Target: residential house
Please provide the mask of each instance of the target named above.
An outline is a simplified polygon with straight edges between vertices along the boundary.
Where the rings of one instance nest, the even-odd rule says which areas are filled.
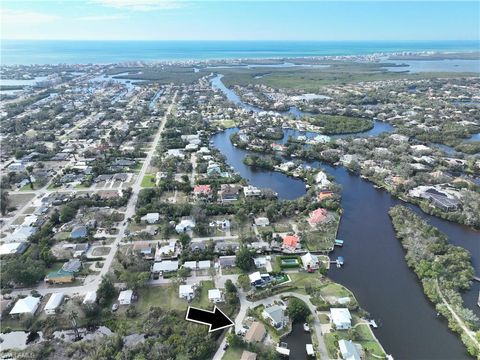
[[[352,318],[350,313],[348,309],[346,308],[331,308],[330,311],[330,319],[331,321],[335,326],[337,330],[347,330],[351,328],[351,320]]]
[[[64,294],[62,293],[52,293],[49,299],[44,308],[45,313],[48,315],[54,315],[59,306],[62,304],[64,298]]]
[[[346,340],[342,339],[338,341],[338,343],[342,359],[345,360],[361,360],[361,357],[359,352],[357,348],[357,346],[361,346],[354,343],[350,340]]]
[[[14,242],[10,243],[7,243],[0,245],[0,256],[7,255],[13,255],[22,254],[28,248],[29,244],[25,242]]]
[[[27,296],[27,297],[20,299],[16,302],[14,306],[11,310],[9,314],[12,315],[29,315],[33,316],[38,308],[40,303],[40,299],[39,297]]]
[[[270,225],[269,220],[267,217],[259,217],[254,219],[254,222],[257,227],[265,227],[269,225]]]
[[[82,225],[80,226],[75,226],[71,232],[70,234],[70,238],[75,239],[83,238],[87,236],[87,235],[88,234],[87,227]]]
[[[179,267],[179,262],[175,260],[164,260],[160,262],[155,262],[152,267],[151,272],[154,274],[162,275],[164,273],[177,271]]]
[[[288,235],[283,238],[282,248],[286,250],[293,251],[294,251],[300,247],[299,241],[299,237],[295,235]]]
[[[201,260],[203,261],[198,261],[198,269],[201,270],[209,269],[211,267],[211,263],[210,260]]]
[[[258,342],[262,342],[266,335],[266,331],[265,327],[262,323],[258,321],[254,321],[251,325],[244,338],[245,342],[250,343]]]
[[[133,297],[133,291],[131,290],[123,290],[125,291],[121,291],[118,297],[119,304],[122,305],[129,305],[132,303]]]
[[[78,259],[72,259],[67,262],[63,264],[62,269],[63,271],[71,273],[75,273],[80,271],[82,266],[82,264],[80,260]]]
[[[243,188],[244,193],[245,197],[258,197],[262,195],[262,193],[260,189],[251,185],[248,185]]]
[[[307,271],[311,269],[318,269],[320,263],[318,257],[315,255],[313,255],[309,252],[300,257],[302,258],[301,259],[303,266]]]
[[[194,219],[189,218],[184,218],[186,219],[182,219],[175,227],[176,232],[178,233],[182,233],[190,231],[194,228],[196,224]]]
[[[199,198],[210,198],[212,195],[212,189],[210,185],[195,185],[194,188],[193,192],[195,197],[198,199]]]
[[[214,303],[221,302],[223,301],[223,297],[221,291],[218,289],[209,289],[208,292],[208,300]]]
[[[277,305],[272,305],[274,306],[267,307],[263,310],[262,315],[262,317],[270,323],[274,328],[279,329],[283,328],[285,326],[287,319],[284,314],[284,310],[281,306]]]
[[[331,198],[334,196],[334,192],[332,191],[326,190],[322,190],[324,191],[320,191],[317,197],[319,201],[320,201]]]
[[[316,226],[319,224],[327,222],[328,218],[328,213],[326,209],[321,208],[317,208],[317,209],[311,212],[307,221],[312,227]]]
[[[234,267],[235,265],[236,256],[232,255],[234,256],[220,256],[218,260],[220,266],[224,268],[229,267]]]
[[[183,268],[187,268],[192,270],[196,270],[197,268],[197,261],[186,261],[185,263],[184,261]]]
[[[61,268],[59,271],[53,272],[48,273],[44,281],[51,284],[60,284],[69,283],[73,282],[75,278],[73,274],[74,273],[63,271]]]
[[[96,299],[96,292],[94,291],[90,291],[88,292],[87,292],[82,303],[84,304],[88,304],[91,303],[91,304],[95,303]]]
[[[237,185],[223,184],[222,183],[221,188],[219,193],[222,204],[223,203],[225,203],[238,200],[241,187]]]
[[[13,233],[4,238],[4,241],[8,243],[15,242],[26,242],[29,237],[37,232],[38,229],[36,227],[26,226],[21,226],[17,228],[16,228]]]
[[[143,221],[149,224],[154,224],[158,222],[160,218],[160,214],[158,213],[147,213],[147,214],[141,217],[141,221]]]
[[[190,301],[194,298],[195,294],[194,285],[180,285],[179,288],[179,298],[186,299],[184,300]]]

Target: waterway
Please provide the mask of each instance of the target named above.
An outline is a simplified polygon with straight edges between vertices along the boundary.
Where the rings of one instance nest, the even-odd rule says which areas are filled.
[[[306,344],[311,344],[312,342],[310,333],[305,332],[303,327],[303,323],[298,322],[293,324],[292,329],[290,333],[281,339],[281,341],[287,343],[288,347],[290,351],[290,359],[303,360],[312,359],[307,356],[306,351]]]
[[[415,274],[408,267],[404,258],[404,251],[396,237],[387,211],[394,205],[403,203],[384,190],[375,188],[370,182],[349,173],[342,167],[334,167],[315,162],[308,165],[321,168],[335,177],[336,181],[342,185],[342,207],[344,211],[337,236],[345,241],[345,247],[335,250],[334,257],[340,255],[345,258],[345,266],[340,269],[334,268],[328,273],[332,279],[348,287],[354,292],[362,307],[382,325],[374,332],[387,351],[397,359],[465,359],[469,358],[458,336],[450,331],[445,320],[437,315],[436,311],[424,294],[421,284]],[[228,163],[254,186],[273,188],[279,195],[279,199],[293,199],[303,195],[305,191],[303,182],[280,173],[268,171],[254,171],[243,163],[243,157],[250,152],[233,147],[230,141],[230,135],[237,129],[231,129],[213,136],[213,143],[225,156]],[[478,275],[480,271],[480,233],[472,229],[425,214],[416,206],[408,205],[419,215],[448,236],[450,242],[468,249],[472,255],[472,262]],[[476,302],[480,285],[477,281],[463,297],[466,305],[478,314]]]

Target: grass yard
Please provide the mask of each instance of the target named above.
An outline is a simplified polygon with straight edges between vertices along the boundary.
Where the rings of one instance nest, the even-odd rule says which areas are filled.
[[[165,310],[186,310],[188,305],[186,301],[179,298],[178,293],[178,287],[174,285],[167,285],[169,286],[150,287],[144,288],[139,290],[139,296],[137,308],[141,313],[145,313],[152,307],[159,307]]]
[[[91,255],[95,257],[100,256],[104,256],[108,255],[111,249],[111,247],[97,247],[92,250]]]
[[[243,352],[243,349],[241,348],[237,348],[229,347],[222,358],[222,360],[238,360],[240,359]]]
[[[353,294],[347,289],[341,285],[336,283],[331,283],[322,287],[320,291],[322,296],[327,297],[333,297],[337,298],[348,297],[353,297]]]
[[[334,218],[335,219],[326,224],[320,225],[317,229],[308,231],[305,232],[305,236],[302,239],[302,241],[308,250],[313,251],[329,251],[333,248],[336,237],[338,227],[340,219],[340,215],[335,214]]]
[[[156,183],[156,175],[154,174],[146,174],[143,178],[141,182],[141,187],[147,188],[156,186],[155,181]]]
[[[28,202],[34,198],[36,196],[33,194],[28,194],[10,193],[9,195],[10,203],[10,207],[15,207],[19,209],[24,206]]]

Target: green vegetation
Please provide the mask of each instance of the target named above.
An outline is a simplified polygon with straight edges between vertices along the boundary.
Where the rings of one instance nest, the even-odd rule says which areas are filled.
[[[153,174],[146,174],[142,180],[141,183],[141,187],[147,188],[151,187],[155,187],[156,180],[156,176]]]
[[[288,300],[287,311],[288,315],[292,320],[294,322],[304,322],[309,314],[310,314],[310,311],[307,305],[301,300],[295,297],[290,297]]]
[[[374,125],[373,121],[368,119],[347,116],[329,115],[324,115],[322,114],[307,118],[307,121],[317,126],[322,127],[322,133],[327,134],[341,134],[356,133],[366,131],[372,129]]]
[[[260,168],[268,170],[273,170],[275,166],[280,164],[281,160],[276,157],[270,156],[259,156],[250,154],[245,156],[243,160],[244,164],[248,165],[249,166]]]
[[[239,249],[239,250],[236,255],[236,258],[235,263],[238,268],[245,272],[247,272],[251,270],[254,266],[254,262],[253,257],[254,257],[254,253],[246,247],[244,246]]]
[[[463,331],[445,304],[444,298],[466,325],[470,329],[474,331],[480,330],[480,321],[473,311],[464,307],[460,292],[469,289],[474,275],[474,270],[471,264],[471,257],[468,251],[460,247],[449,244],[446,236],[435,228],[424,221],[411,210],[401,205],[397,205],[391,209],[389,213],[397,235],[406,251],[406,259],[408,266],[412,268],[422,282],[425,293],[436,306],[437,311],[447,318],[450,328],[460,334],[471,356],[478,356],[480,352],[479,343],[473,344],[471,340],[463,335]]]

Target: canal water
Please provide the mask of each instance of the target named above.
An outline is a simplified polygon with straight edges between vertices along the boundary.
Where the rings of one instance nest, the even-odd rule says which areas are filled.
[[[290,351],[290,359],[303,360],[312,359],[307,356],[306,349],[306,344],[312,344],[311,333],[304,332],[303,323],[297,322],[292,325],[292,331],[287,335],[281,339],[281,341],[287,343],[287,346]]]
[[[369,182],[349,173],[342,167],[335,167],[313,162],[311,166],[320,167],[335,177],[336,181],[342,185],[342,207],[344,211],[337,236],[345,241],[344,247],[336,250],[333,256],[342,255],[345,259],[345,266],[340,269],[334,268],[328,273],[332,279],[350,288],[355,294],[360,304],[381,325],[375,332],[385,349],[397,359],[469,359],[465,349],[458,336],[450,331],[445,320],[437,314],[434,308],[424,294],[421,284],[415,274],[408,268],[404,258],[404,251],[396,237],[387,211],[393,206],[403,202],[391,196],[388,192],[376,188]],[[303,182],[280,173],[265,171],[254,171],[242,162],[245,155],[250,152],[234,148],[230,141],[230,134],[237,130],[230,129],[213,137],[213,143],[225,156],[228,163],[254,186],[272,188],[277,191],[280,199],[293,199],[305,194]],[[480,233],[472,229],[425,214],[417,206],[409,205],[419,215],[448,236],[451,243],[464,247],[470,251],[477,276],[480,272]],[[476,300],[480,286],[477,281],[463,297],[466,305],[478,314]]]

